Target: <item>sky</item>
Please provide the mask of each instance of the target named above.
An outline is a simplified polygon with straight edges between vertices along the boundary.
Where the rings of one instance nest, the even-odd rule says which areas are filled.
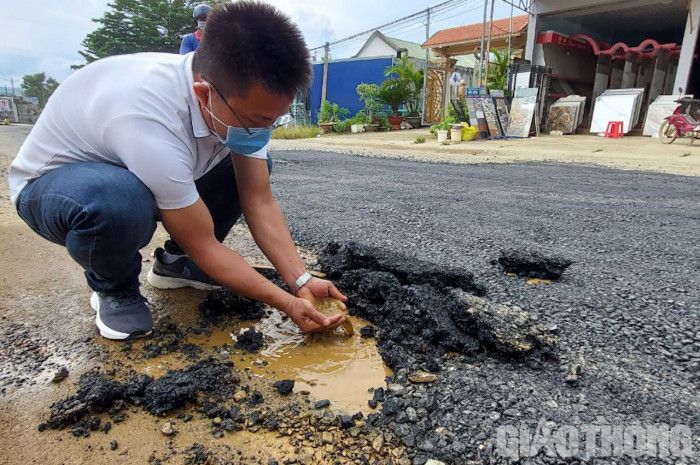
[[[17,89],[23,75],[42,72],[62,82],[71,72],[70,65],[84,63],[78,52],[85,36],[97,26],[91,19],[101,17],[107,8],[108,0],[33,0],[11,1],[0,0],[3,19],[3,38],[0,42],[0,86],[10,87],[12,78]],[[288,14],[300,27],[310,48],[346,37],[439,4],[441,0],[266,0]],[[464,0],[449,10],[439,13],[431,23],[431,34],[440,29],[482,21],[484,0]],[[425,25],[419,22],[393,31],[387,35],[421,43],[425,40]],[[331,58],[344,58],[356,54],[363,42],[362,38],[345,46],[331,49]],[[509,17],[511,8],[501,0],[496,0],[494,18]],[[523,13],[515,9],[515,15]]]

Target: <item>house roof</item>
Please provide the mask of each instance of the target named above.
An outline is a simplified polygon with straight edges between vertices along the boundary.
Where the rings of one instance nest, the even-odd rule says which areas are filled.
[[[355,56],[360,56],[367,45],[373,38],[378,37],[396,51],[403,49],[407,49],[407,54],[410,58],[421,59],[425,59],[425,49],[422,48],[421,44],[400,39],[389,37],[378,31],[374,31],[368,38]]]
[[[394,49],[397,50],[406,48],[408,57],[413,58],[425,59],[425,49],[422,48],[421,44],[400,39],[384,36],[388,43],[393,46]]]
[[[425,53],[426,51],[421,44],[397,38],[389,37],[378,31],[374,31],[368,38],[358,52],[354,57],[360,56],[367,45],[373,38],[378,37],[397,52],[401,49],[406,49],[408,57],[411,58],[421,60],[425,60]],[[472,68],[475,66],[476,60],[474,57],[461,56],[456,58],[457,60],[457,66]],[[433,60],[441,57],[431,50],[429,54],[430,59]]]
[[[482,22],[468,25],[445,29],[438,31],[422,44],[422,48],[434,48],[475,41],[481,39],[484,26]],[[510,17],[493,21],[492,30],[492,38],[502,36],[508,35],[510,23]],[[520,34],[527,28],[529,20],[529,15],[513,16],[513,34]],[[488,32],[489,22],[486,27]]]

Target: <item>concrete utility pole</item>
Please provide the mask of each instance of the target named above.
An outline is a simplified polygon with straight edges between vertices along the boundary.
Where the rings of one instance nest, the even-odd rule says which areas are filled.
[[[481,58],[479,65],[479,84],[481,88],[483,81],[484,58],[485,48],[486,24],[487,18],[488,4],[489,0],[485,0],[484,4],[483,21],[483,28],[481,40],[480,53]]]
[[[486,49],[485,70],[485,85],[488,86],[488,76],[490,57],[490,51],[492,35],[493,24],[493,20],[495,4],[495,0],[491,0],[491,9],[489,27],[488,37],[488,41]]]
[[[508,61],[508,65],[509,67],[511,63],[512,47],[512,26],[513,20],[514,6],[511,2],[511,9],[509,25],[508,47],[508,55],[507,59]]]
[[[424,125],[426,124],[426,117],[427,95],[427,84],[429,69],[430,53],[430,49],[426,47],[425,63],[425,67],[424,74],[422,96],[423,94],[423,101],[421,115],[421,124]],[[426,11],[426,42],[430,37],[430,7]]]
[[[324,46],[324,53],[323,64],[324,62],[323,71],[322,92],[321,99],[321,103],[326,102],[327,90],[328,71],[329,63],[329,42],[326,42]]]
[[[10,77],[11,83],[12,94],[14,97],[15,93],[15,90],[13,77]]]
[[[426,42],[430,37],[430,8],[429,8],[427,9],[426,10]],[[429,61],[430,48],[426,48],[426,65]]]

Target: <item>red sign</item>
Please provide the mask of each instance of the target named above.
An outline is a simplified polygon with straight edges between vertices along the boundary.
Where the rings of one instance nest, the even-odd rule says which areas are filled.
[[[537,44],[552,44],[573,50],[585,52],[591,52],[591,48],[588,43],[581,41],[553,31],[545,31],[547,32],[540,33],[537,39]]]

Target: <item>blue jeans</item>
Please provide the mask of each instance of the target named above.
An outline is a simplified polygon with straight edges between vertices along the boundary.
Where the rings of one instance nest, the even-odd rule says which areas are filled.
[[[30,182],[21,192],[17,201],[17,213],[35,232],[50,241],[65,246],[73,259],[83,267],[89,285],[94,291],[105,292],[120,291],[138,286],[142,260],[139,250],[149,244],[161,215],[151,192],[133,173],[124,168],[110,164],[85,162],[70,164],[55,169]],[[231,156],[226,158],[195,183],[201,198],[208,208],[214,223],[216,237],[221,243],[242,214]],[[171,239],[164,245],[170,253],[183,253],[178,244]],[[268,169],[272,162],[268,157]]]

